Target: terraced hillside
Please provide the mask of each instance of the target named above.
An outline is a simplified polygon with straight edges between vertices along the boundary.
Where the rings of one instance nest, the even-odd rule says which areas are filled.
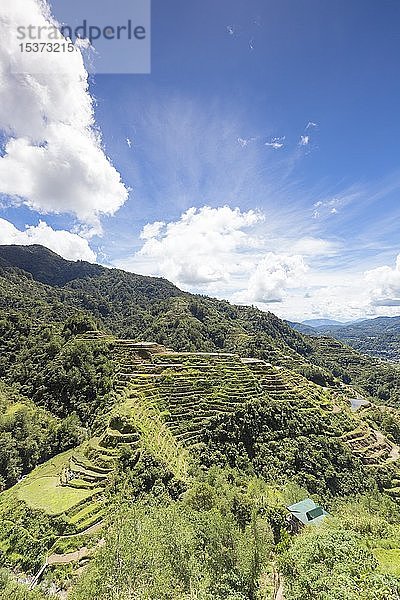
[[[380,431],[378,426],[374,420],[374,410],[383,413],[390,413],[392,409],[381,406],[375,407],[369,403],[360,408],[359,419],[359,423],[355,429],[343,435],[342,439],[349,447],[354,454],[360,457],[361,461],[371,469],[376,472],[382,471],[387,473],[385,480],[384,487],[385,491],[397,501],[400,502],[400,446],[391,438],[386,436]]]
[[[262,388],[256,377],[237,356],[230,354],[209,354],[175,353],[157,344],[136,343],[128,340],[113,340],[111,347],[116,366],[115,381],[115,404],[109,415],[106,427],[100,436],[92,438],[75,449],[60,455],[37,468],[14,487],[0,495],[0,509],[4,519],[0,534],[1,548],[6,554],[12,551],[15,561],[23,561],[23,555],[5,540],[25,539],[26,535],[32,537],[42,561],[46,553],[51,554],[68,539],[68,549],[79,550],[88,542],[85,537],[96,531],[102,520],[107,506],[105,490],[115,471],[122,447],[129,447],[139,463],[143,454],[149,454],[168,469],[176,479],[189,484],[190,480],[191,451],[213,416],[235,410],[240,405],[262,397]],[[32,510],[45,516],[45,531],[32,533],[21,523]],[[81,338],[90,341],[111,339],[104,335],[89,334]],[[11,517],[17,504],[23,520],[15,522]],[[71,542],[75,536],[76,548]]]
[[[371,470],[391,465],[393,472],[386,489],[393,497],[400,500],[399,448],[361,418],[364,412],[351,413],[352,390],[344,386],[333,388],[320,387],[292,370],[258,359],[242,358],[232,353],[207,353],[175,352],[159,344],[115,339],[105,334],[90,331],[79,339],[92,343],[108,341],[115,367],[115,392],[114,405],[101,432],[75,449],[62,454],[40,466],[14,487],[0,495],[1,524],[0,529],[0,548],[15,563],[24,564],[23,550],[28,540],[37,555],[38,567],[44,562],[51,565],[86,561],[91,554],[90,547],[97,543],[98,533],[107,510],[110,484],[115,476],[122,450],[128,448],[138,466],[144,456],[150,455],[186,486],[190,486],[192,468],[196,461],[196,448],[204,441],[209,425],[220,416],[234,414],[244,406],[262,402],[296,403],[311,414],[316,408],[328,414],[344,412],[354,423],[354,430],[342,436],[342,440]],[[19,517],[15,518],[16,506]]]
[[[293,371],[280,365],[277,366],[263,360],[251,359],[242,359],[242,362],[255,374],[261,385],[262,390],[268,397],[281,400],[290,400],[306,398],[315,400],[322,402],[328,396],[332,399],[332,389],[327,390],[323,390],[320,386],[314,385],[304,377]]]
[[[265,532],[269,557],[244,594],[247,599],[255,597],[256,581],[272,572],[281,552],[281,531],[285,526],[286,504],[309,495],[342,520],[343,512],[334,508],[338,498],[357,503],[360,493],[374,518],[377,509],[392,525],[387,529],[380,523],[374,543],[381,564],[398,555],[400,542],[395,529],[400,498],[400,413],[400,371],[393,365],[367,357],[329,338],[311,339],[298,334],[271,313],[185,293],[168,282],[83,263],[71,263],[39,247],[0,249],[0,376],[4,390],[0,386],[0,464],[5,465],[0,482],[0,536],[0,563],[8,569],[12,590],[16,572],[45,578],[41,591],[53,580],[65,590],[83,573],[82,594],[70,598],[108,597],[106,589],[114,590],[116,578],[124,579],[130,594],[145,576],[146,597],[162,597],[160,593],[148,594],[148,580],[171,568],[143,570],[141,556],[152,555],[157,566],[165,553],[161,531],[180,548],[185,539],[190,556],[195,539],[201,568],[181,577],[185,596],[191,595],[191,584],[202,572],[210,583],[207,561],[210,557],[218,572],[209,597],[237,596],[237,582],[246,580],[247,564]],[[229,567],[229,591],[218,591],[227,555],[243,566]],[[138,561],[138,577],[129,589],[133,558]],[[370,525],[351,517],[352,525],[370,533]],[[346,537],[341,545],[335,530],[331,549],[348,545]],[[172,590],[176,590],[176,569],[172,569]],[[185,563],[174,549],[174,564]],[[121,556],[125,556],[125,570],[121,576]],[[208,531],[211,544],[203,544]]]
[[[128,340],[116,340],[113,345],[113,355],[117,365],[116,386],[120,399],[112,413],[106,436],[109,444],[114,440],[129,439],[138,431],[141,444],[155,457],[166,464],[178,479],[187,480],[190,459],[187,451],[195,447],[211,419],[217,415],[232,412],[245,403],[254,401],[263,397],[262,387],[258,379],[237,355],[222,353],[177,353],[157,344],[136,343]]]
[[[26,314],[40,326],[44,323],[53,324],[56,331],[60,321],[74,317],[79,310],[87,319],[95,319],[97,327],[121,338],[133,338],[138,341],[152,340],[177,349],[194,352],[220,352],[235,353],[241,356],[258,358],[299,372],[318,383],[328,382],[332,384],[333,376],[341,381],[358,387],[361,393],[394,406],[400,406],[400,371],[398,366],[373,359],[332,340],[301,335],[275,316],[252,307],[231,305],[227,302],[183,292],[164,279],[146,277],[83,262],[66,261],[44,247],[37,246],[0,246],[0,320],[10,321],[16,317],[16,310],[23,319]],[[9,373],[9,361],[0,358],[0,367],[4,361],[3,373]]]

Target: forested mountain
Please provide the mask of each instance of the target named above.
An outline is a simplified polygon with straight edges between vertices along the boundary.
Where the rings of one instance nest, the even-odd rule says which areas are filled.
[[[357,354],[344,345],[301,335],[273,314],[251,307],[230,305],[228,302],[183,292],[165,279],[146,277],[83,262],[66,261],[42,246],[0,246],[0,259],[4,263],[0,270],[0,311],[9,316],[15,310],[29,315],[33,322],[58,323],[80,311],[94,319],[98,327],[117,336],[142,341],[154,341],[182,351],[227,351],[275,362],[278,356],[282,364],[289,362],[291,366],[317,383],[331,377],[330,371],[345,383],[351,383],[360,387],[360,391],[396,405],[400,402],[400,391],[397,384],[397,369],[385,363]],[[53,282],[50,286],[41,281]]]
[[[400,372],[395,365],[363,355],[333,338],[303,336],[271,313],[181,291],[165,279],[145,277],[88,263],[67,261],[41,246],[1,246],[0,253],[0,490],[0,595],[2,599],[137,600],[226,600],[274,599],[282,582],[286,600],[331,599],[395,600],[400,592],[400,412]],[[310,496],[330,514],[319,527],[307,527],[295,536],[286,506]],[[36,588],[29,592],[25,581]]]
[[[361,320],[351,323],[330,325],[330,324],[315,323],[310,327],[310,322],[296,323],[289,323],[292,327],[301,333],[313,336],[330,336],[347,344],[359,351],[370,355],[376,357],[396,362],[400,362],[400,317],[378,317],[373,319]]]
[[[329,329],[323,330],[324,335],[330,335],[340,340],[358,350],[362,352],[388,360],[400,362],[400,317],[378,317],[347,325],[334,330]]]

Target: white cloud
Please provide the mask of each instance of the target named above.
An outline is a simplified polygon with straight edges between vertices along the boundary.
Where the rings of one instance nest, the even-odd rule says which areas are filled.
[[[13,244],[18,245],[28,245],[39,244],[43,245],[69,260],[84,260],[90,262],[96,262],[96,255],[90,247],[87,241],[78,235],[64,230],[54,230],[46,223],[41,220],[37,226],[26,226],[25,230],[21,231],[8,221],[0,218],[0,245],[7,245]]]
[[[251,142],[251,138],[250,140],[246,140],[243,138],[238,137],[238,143],[244,148]]]
[[[304,237],[294,242],[291,246],[291,251],[296,254],[300,254],[304,256],[329,256],[334,255],[337,251],[337,244],[331,241],[319,238],[309,237]]]
[[[306,135],[301,135],[299,145],[302,146],[307,146],[310,142],[310,136]]]
[[[303,278],[308,269],[301,254],[270,251],[276,245],[273,240],[259,234],[266,216],[256,211],[250,210],[246,212],[226,206],[215,208],[204,206],[198,209],[192,208],[183,213],[177,221],[148,223],[143,229],[140,236],[144,241],[142,248],[132,257],[118,262],[118,267],[148,275],[164,276],[182,288],[227,298],[233,301],[244,303],[264,303],[281,302],[286,296],[286,291],[290,288],[304,283]],[[291,245],[311,256],[328,253],[333,248],[322,239],[304,238]]]
[[[281,136],[283,137],[276,137],[272,138],[270,142],[266,142],[265,145],[271,147],[276,150],[284,147],[284,144],[285,136]]]
[[[256,211],[241,212],[238,208],[234,209],[227,206],[216,208],[205,206],[198,209],[192,208],[183,213],[179,220],[168,223],[157,222],[145,225],[140,236],[145,241],[142,248],[132,258],[118,262],[118,266],[143,273],[164,276],[179,285],[192,287],[206,285],[216,282],[229,282],[233,276],[242,269],[243,253],[256,251],[260,247],[261,241],[253,232],[249,234],[247,230],[263,220],[263,215]]]
[[[19,39],[11,33],[18,27],[32,25],[42,26],[51,24],[48,5],[38,0],[3,0],[0,9],[0,36],[8,43],[3,43],[0,50],[0,127],[8,137],[4,154],[0,159],[0,192],[12,197],[15,203],[22,203],[41,213],[72,213],[81,221],[100,229],[99,220],[101,215],[113,215],[126,201],[128,193],[121,181],[120,175],[113,166],[103,150],[99,132],[94,127],[93,102],[88,90],[88,79],[80,52],[40,53],[35,54],[20,52],[18,48]]]
[[[140,239],[148,240],[149,239],[153,238],[157,238],[165,224],[164,222],[154,222],[152,223],[146,224],[143,228],[140,234]]]
[[[400,306],[400,254],[398,254],[394,268],[386,265],[365,272],[365,280],[369,288],[371,304],[378,307],[381,306]]]
[[[349,199],[347,198],[330,198],[332,199],[316,201],[313,205],[313,218],[317,219],[321,217],[325,217],[330,215],[334,215],[338,214],[340,210],[344,205],[348,203]]]
[[[400,254],[394,266],[383,266],[364,272],[360,269],[345,269],[338,266],[332,269],[310,269],[307,273],[306,280],[296,289],[291,288],[283,297],[283,301],[274,307],[273,311],[283,318],[300,321],[306,318],[330,318],[342,320],[348,320],[381,316],[392,316],[399,315],[400,297]]]
[[[330,318],[342,320],[349,320],[376,315],[377,311],[370,304],[368,293],[362,273],[339,270],[324,270],[314,269],[310,267],[306,273],[298,275],[298,285],[293,282],[289,282],[281,302],[275,305],[272,310],[280,317],[296,321],[301,321],[306,318]]]
[[[242,148],[244,148],[250,145],[251,143],[256,142],[259,140],[259,137],[254,137],[246,138],[238,137],[237,140],[239,144]]]
[[[367,273],[365,277],[361,269],[344,268],[343,243],[311,235],[295,238],[293,228],[277,235],[270,216],[251,210],[247,212],[225,206],[214,208],[204,206],[200,208],[192,208],[181,214],[180,218],[170,222],[157,221],[144,226],[140,236],[143,241],[141,249],[129,258],[121,260],[115,266],[138,273],[165,277],[184,289],[216,296],[238,303],[256,305],[263,310],[270,309],[283,318],[301,320],[307,317],[326,317],[347,320],[394,313],[400,304],[400,255],[395,268],[381,267]],[[326,211],[342,204],[341,199],[334,199],[316,202],[316,209]],[[343,262],[338,266],[337,259]]]
[[[255,270],[251,275],[248,284],[247,291],[238,293],[237,298],[245,302],[258,302],[262,303],[281,302],[284,297],[286,289],[297,284],[308,269],[301,255],[282,255],[269,252],[257,265]]]

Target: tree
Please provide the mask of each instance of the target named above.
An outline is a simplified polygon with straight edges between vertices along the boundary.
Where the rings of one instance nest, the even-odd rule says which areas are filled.
[[[280,565],[285,581],[285,600],[397,600],[400,589],[400,581],[394,577],[381,575],[377,571],[378,564],[372,553],[362,545],[360,538],[354,532],[343,530],[337,530],[322,526],[318,528],[309,528],[296,538],[290,548],[281,558]]]

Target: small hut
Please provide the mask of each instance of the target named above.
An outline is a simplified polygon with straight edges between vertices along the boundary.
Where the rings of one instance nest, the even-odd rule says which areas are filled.
[[[288,520],[290,524],[291,533],[296,533],[301,530],[304,526],[311,525],[315,525],[321,522],[328,514],[322,507],[317,505],[312,499],[308,498],[292,505],[286,507],[289,511]]]

